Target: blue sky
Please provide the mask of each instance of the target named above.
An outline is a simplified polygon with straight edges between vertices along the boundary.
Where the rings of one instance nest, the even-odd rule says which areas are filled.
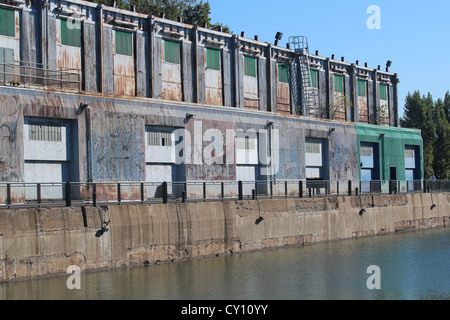
[[[399,97],[400,115],[402,115],[405,97],[409,93],[419,89],[422,95],[430,92],[434,99],[444,98],[445,92],[450,89],[450,0],[431,0],[427,1],[409,0],[386,1],[382,0],[343,0],[339,1],[323,0],[210,0],[212,23],[220,22],[230,27],[235,35],[245,31],[245,37],[252,38],[257,34],[260,41],[273,43],[276,31],[284,33],[279,45],[285,46],[289,36],[308,36],[311,53],[319,49],[319,56],[330,57],[333,53],[338,60],[344,55],[345,61],[352,62],[359,60],[361,65],[368,61],[369,67],[376,68],[379,64],[384,71],[387,59],[392,61],[391,71],[399,74]],[[381,29],[370,30],[366,23],[372,14],[366,12],[369,5],[377,5],[381,11]]]

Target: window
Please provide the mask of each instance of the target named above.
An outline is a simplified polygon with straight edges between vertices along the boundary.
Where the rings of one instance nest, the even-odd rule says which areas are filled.
[[[215,49],[211,49],[207,48],[207,69],[218,70],[220,70],[220,51]]]
[[[310,86],[314,88],[318,88],[318,71],[316,70],[310,70],[310,77],[309,82],[310,80]]]
[[[340,75],[334,75],[334,91],[337,92],[343,93],[344,92],[344,88],[343,83],[344,77]]]
[[[181,43],[172,41],[166,40],[164,40],[164,52],[165,62],[177,64],[180,64],[181,59],[180,58],[180,44]]]
[[[387,85],[381,84],[379,86],[380,96],[380,100],[388,100],[387,97]]]
[[[286,64],[278,64],[278,81],[281,82],[288,83],[289,81],[289,76],[288,65]]]
[[[244,75],[254,77],[256,77],[256,58],[247,56],[244,56]]]
[[[61,20],[61,44],[71,46],[77,47],[81,47],[81,26],[80,22],[73,22],[65,20]]]
[[[10,65],[14,65],[14,50],[9,48],[4,48],[0,47],[0,82],[13,82],[14,80],[14,67]]]
[[[321,152],[321,144],[316,142],[306,142],[306,153],[320,154]]]
[[[132,56],[132,33],[123,31],[116,30],[115,33],[116,54],[126,55],[128,56]]]
[[[29,124],[28,126],[29,136],[29,140],[42,141],[62,141],[62,134],[61,126],[51,125],[47,125]]]
[[[362,80],[358,80],[358,96],[362,97],[366,97],[367,96],[366,91],[366,81]]]
[[[361,145],[360,150],[361,157],[362,156],[367,157],[371,157],[372,155],[373,147],[371,146],[365,146]]]
[[[151,130],[147,132],[148,137],[147,142],[148,140],[148,145],[157,146],[171,146],[173,145],[172,136],[172,132],[168,130]]]
[[[6,36],[15,37],[15,29],[14,14],[15,16],[14,10],[7,9],[3,8],[0,8],[0,34]]]

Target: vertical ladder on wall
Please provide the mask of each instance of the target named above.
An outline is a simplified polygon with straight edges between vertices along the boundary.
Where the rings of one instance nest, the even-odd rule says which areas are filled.
[[[310,117],[319,117],[318,107],[316,101],[316,91],[310,82],[310,76],[309,53],[308,40],[306,36],[289,36],[289,41],[291,48],[293,48],[295,52],[299,54],[299,64],[301,76],[301,90],[303,115]]]

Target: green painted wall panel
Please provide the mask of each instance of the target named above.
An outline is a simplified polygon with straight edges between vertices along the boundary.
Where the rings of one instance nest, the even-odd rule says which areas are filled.
[[[393,127],[387,127],[362,124],[355,124],[358,140],[358,156],[360,153],[360,148],[361,142],[379,143],[379,149],[380,180],[390,180],[390,167],[397,167],[397,179],[403,182],[406,178],[405,171],[405,145],[419,146],[420,164],[420,175],[423,180],[423,143],[420,131],[418,130]],[[361,177],[361,171],[359,168],[359,177]]]

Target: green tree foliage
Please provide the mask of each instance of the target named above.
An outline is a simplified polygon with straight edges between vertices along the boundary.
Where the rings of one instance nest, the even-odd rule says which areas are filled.
[[[448,119],[448,113],[450,102],[450,95],[447,91],[444,100],[439,99],[435,102],[429,92],[427,96],[421,96],[419,91],[415,91],[413,94],[408,93],[405,101],[404,118],[400,119],[401,127],[421,129],[422,133],[423,144],[424,172],[425,178],[429,178],[433,173],[437,178],[444,179],[448,179],[450,175],[450,127]]]
[[[208,1],[199,0],[116,0],[116,7],[123,9],[130,10],[134,6],[136,11],[140,13],[153,15],[159,17],[163,16],[167,19],[177,21],[180,16],[183,22],[189,24],[203,27],[205,26],[213,30],[220,30],[221,26],[223,32],[232,33],[229,27],[218,22],[211,24],[211,9]],[[108,5],[112,5],[112,0],[92,0],[92,2]]]

